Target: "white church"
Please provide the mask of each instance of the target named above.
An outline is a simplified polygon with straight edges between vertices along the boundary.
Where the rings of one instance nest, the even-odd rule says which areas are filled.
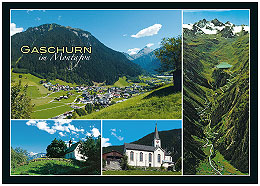
[[[172,162],[172,158],[161,146],[161,140],[160,140],[157,128],[157,124],[156,124],[154,136],[154,139],[151,146],[142,145],[125,143],[124,146],[124,154],[127,155],[128,159],[128,163],[130,166],[151,167],[160,167],[162,166],[167,168],[171,166],[172,167],[176,166],[174,162]]]

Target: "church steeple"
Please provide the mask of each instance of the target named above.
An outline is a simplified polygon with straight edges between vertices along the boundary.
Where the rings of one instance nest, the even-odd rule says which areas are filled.
[[[159,136],[157,128],[157,121],[156,123],[155,131],[154,135],[154,139],[158,139],[159,140],[160,139]]]
[[[153,146],[156,147],[161,147],[161,140],[160,140],[158,131],[157,126],[157,121],[156,124],[154,135]]]

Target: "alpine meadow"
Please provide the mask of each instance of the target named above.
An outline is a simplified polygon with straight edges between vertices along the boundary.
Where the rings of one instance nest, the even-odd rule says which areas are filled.
[[[235,25],[229,22],[223,23],[216,19],[209,21],[204,19],[192,24],[188,24],[184,25],[184,88],[184,100],[183,104],[184,108],[184,150],[184,174],[213,175],[245,175],[249,174],[249,30],[247,25]]]

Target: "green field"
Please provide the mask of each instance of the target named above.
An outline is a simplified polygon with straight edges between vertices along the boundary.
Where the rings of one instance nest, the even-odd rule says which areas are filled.
[[[98,174],[96,173],[92,173],[87,171],[86,167],[83,167],[83,163],[75,160],[66,160],[58,159],[56,160],[49,160],[37,161],[33,162],[31,161],[27,164],[20,166],[14,170],[10,171],[12,175],[71,175],[90,174]]]
[[[103,109],[98,112],[95,112],[85,116],[79,118],[81,119],[104,119],[102,118],[109,119],[181,119],[182,115],[182,93],[173,93],[172,89],[173,85],[170,84],[165,86],[144,94],[131,98],[126,101],[119,103]]]
[[[111,170],[107,171],[103,171],[102,174],[105,175],[180,175],[183,173],[179,172],[165,171],[156,171],[152,170],[154,171],[137,170]]]
[[[212,158],[212,163],[213,161],[214,167],[218,170],[219,170],[222,175],[248,175],[243,173],[242,173],[234,167],[226,160],[224,158],[217,150],[214,158]],[[218,175],[214,169],[210,166],[208,159],[203,160],[205,161],[200,162],[199,166],[198,166],[196,174],[199,175]],[[209,150],[209,148],[206,149]]]
[[[33,98],[41,96],[46,96],[48,92],[49,93],[51,92],[49,91],[39,83],[41,79],[37,77],[30,74],[13,73],[12,71],[11,76],[11,82],[14,83],[19,81],[20,79],[23,86],[28,85],[33,92],[33,94],[32,92]],[[21,77],[23,78],[19,78],[19,75],[23,76]]]
[[[72,172],[79,168],[79,166],[74,164],[73,162],[62,161],[54,160],[47,160],[43,161],[29,162],[29,164],[18,167],[16,170],[11,172],[12,175],[52,175],[57,174],[55,175],[63,174],[67,174],[70,172]]]
[[[131,83],[129,83],[126,81],[126,77],[124,76],[125,77],[120,77],[118,81],[114,83],[114,85],[112,86],[116,87],[120,87],[121,88],[122,87],[131,86]]]
[[[36,110],[32,112],[31,118],[40,119],[46,119],[54,117],[68,111],[74,110],[68,105],[64,104],[55,105],[51,103],[51,104],[42,105],[42,107],[46,107],[47,108],[39,109],[39,107],[34,108],[38,110]],[[53,106],[50,106],[51,105]]]

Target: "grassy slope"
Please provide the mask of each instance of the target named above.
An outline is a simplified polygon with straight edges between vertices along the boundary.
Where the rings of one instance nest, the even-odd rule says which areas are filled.
[[[117,87],[124,87],[132,85],[126,81],[126,77],[124,76],[125,77],[120,77],[118,81],[114,83],[114,85],[112,86]]]
[[[78,94],[74,91],[69,91],[74,94],[68,99],[63,99],[59,102],[54,102],[50,103],[50,101],[57,97],[65,95],[67,95],[67,91],[62,91],[53,93],[47,89],[43,87],[43,85],[39,83],[41,79],[35,76],[30,74],[26,74],[14,73],[12,71],[11,76],[12,83],[19,82],[17,81],[21,80],[23,86],[28,84],[28,89],[27,91],[28,95],[32,100],[32,104],[35,104],[32,114],[31,118],[44,119],[50,118],[71,110],[73,109],[68,105],[65,103],[70,103],[74,101],[74,99],[80,94]],[[62,85],[76,86],[76,84],[67,83],[61,80],[57,79],[58,80],[51,80],[51,83],[54,84],[58,83]],[[19,75],[22,75],[22,78],[19,78]],[[47,95],[48,93],[52,93],[48,96]]]
[[[246,174],[242,173],[231,165],[229,161],[225,160],[223,156],[218,152],[220,151],[215,151],[216,155],[212,160],[213,163],[214,161],[214,167],[221,172],[222,175],[244,175]],[[216,174],[216,173],[210,165],[208,161],[208,160],[205,159],[205,160],[201,162],[197,170],[197,175],[212,175]],[[207,150],[209,150],[208,148]]]
[[[26,85],[30,86],[28,87],[32,87],[33,91],[32,95],[35,97],[32,98],[39,96],[48,95],[46,94],[51,92],[47,90],[49,89],[44,88],[44,87],[39,83],[41,79],[37,77],[30,74],[26,74],[14,73],[12,71],[11,76],[12,83],[17,82],[20,80],[21,80],[23,86]],[[19,75],[22,75],[22,78],[19,78]],[[35,96],[36,94],[38,96]],[[29,95],[30,97],[30,94]]]
[[[80,118],[81,119],[104,119],[102,118],[111,119],[169,119],[180,119],[182,116],[182,98],[181,93],[173,93],[172,91],[173,85],[167,85],[157,89],[151,92],[147,93],[131,98],[124,102],[113,105],[98,112],[93,113]]]
[[[19,167],[14,171],[12,171],[11,175],[52,175],[57,174],[55,175],[64,174],[69,174],[69,173],[74,171],[80,167],[72,162],[61,161],[55,160],[46,160],[44,161],[31,162],[27,165],[24,165]]]
[[[246,61],[246,59],[244,60],[239,59],[240,56],[246,57],[247,56],[242,54],[242,50],[247,50],[246,46],[245,46],[240,43],[246,43],[243,41],[248,36],[243,36],[245,37],[241,37],[234,43],[232,39],[223,39],[219,38],[219,44],[211,47],[211,51],[207,50],[207,52],[202,51],[200,52],[206,54],[205,58],[208,54],[215,59],[218,64],[223,61],[233,65],[234,66],[230,69],[234,72],[239,71],[236,69],[241,69],[242,63],[239,61]],[[233,166],[232,166],[230,161],[227,161],[219,151],[215,149],[215,156],[212,157],[212,160],[216,168],[224,175],[242,175],[245,173],[242,173]],[[203,175],[212,174],[216,173],[209,164],[208,158],[209,154],[209,147],[202,149],[207,157],[201,161],[196,169],[196,174]],[[210,83],[213,81],[212,76],[213,69],[213,63],[215,67],[214,60],[208,60],[207,58],[203,61],[202,56],[200,61],[203,65],[203,70],[201,73]],[[219,95],[224,93],[219,90],[214,91],[202,86],[198,86],[205,91],[207,99],[215,106],[215,100],[213,96],[217,91]],[[192,94],[193,98],[197,101],[197,103],[203,100],[198,99],[198,95]],[[204,140],[199,138],[194,140],[198,142]],[[184,88],[188,94],[190,93],[186,86]],[[217,143],[220,143],[221,139],[218,139]],[[223,133],[225,136],[227,129]],[[205,47],[206,43],[202,46]],[[219,132],[219,136],[221,131],[216,131]],[[201,41],[199,37],[197,39]],[[240,51],[235,51],[239,49]],[[204,144],[206,142],[201,142]],[[209,42],[209,40],[206,41]],[[211,38],[206,38],[209,39]]]
[[[105,175],[181,175],[181,172],[177,172],[165,171],[151,171],[135,170],[125,170],[127,171],[123,170],[122,171],[120,170],[114,171],[110,170],[112,171],[103,171],[102,174]]]

